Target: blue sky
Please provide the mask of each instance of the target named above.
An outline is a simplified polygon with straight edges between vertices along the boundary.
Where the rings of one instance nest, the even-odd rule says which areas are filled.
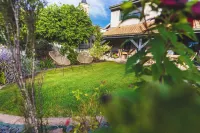
[[[98,25],[102,27],[106,26],[110,21],[110,12],[109,7],[112,5],[118,4],[124,0],[87,0],[88,4],[89,2],[90,8],[90,17],[93,23],[93,24]],[[72,4],[76,6],[80,3],[81,0],[47,0],[49,4],[54,4],[52,3],[61,4]]]

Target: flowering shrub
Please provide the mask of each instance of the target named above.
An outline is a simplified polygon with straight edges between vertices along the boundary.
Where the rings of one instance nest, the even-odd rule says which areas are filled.
[[[15,74],[13,69],[14,69],[12,65],[12,60],[13,62],[11,53],[7,48],[3,47],[0,47],[0,64],[1,72],[4,73],[0,76],[6,76],[4,78],[5,83],[10,83],[15,82]]]
[[[13,64],[13,60],[12,55],[10,51],[10,50],[5,47],[1,47],[0,50],[0,66],[1,70],[4,74],[5,75],[5,79],[6,83],[11,83],[15,82],[15,74],[16,70],[14,70]],[[21,56],[22,64],[22,70],[23,74],[25,77],[31,74],[32,66],[32,59],[30,59],[25,56]],[[35,66],[36,71],[39,71],[40,70],[38,66],[38,62],[36,61],[35,60],[36,68]]]

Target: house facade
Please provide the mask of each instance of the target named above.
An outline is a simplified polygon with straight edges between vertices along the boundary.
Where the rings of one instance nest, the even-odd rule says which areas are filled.
[[[119,57],[120,56],[124,54],[127,55],[132,53],[130,52],[136,50],[138,51],[145,47],[148,44],[149,40],[145,39],[145,31],[147,30],[143,24],[144,20],[139,21],[141,20],[134,18],[123,21],[122,20],[123,13],[121,9],[121,4],[117,4],[110,7],[111,13],[111,18],[109,26],[108,26],[103,30],[105,31],[103,34],[104,40],[108,41],[112,47],[112,52],[114,53],[118,53]],[[145,20],[147,20],[149,25],[153,23],[152,19],[161,14],[161,10],[157,11],[158,12],[153,11],[149,5],[151,3],[147,3],[145,6],[144,12],[146,17]],[[133,14],[139,16],[141,15],[140,12],[142,9],[141,5],[140,0],[132,0],[133,3],[137,6],[139,10],[132,11],[130,14]],[[200,39],[199,32],[200,34],[200,21],[194,21],[193,24],[195,33],[197,34]],[[191,42],[189,43],[194,43],[196,46],[198,42]],[[131,41],[126,41],[129,40]]]

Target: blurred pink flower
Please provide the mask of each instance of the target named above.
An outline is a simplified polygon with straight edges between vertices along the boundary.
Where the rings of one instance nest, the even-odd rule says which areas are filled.
[[[69,126],[70,123],[70,119],[67,119],[65,125],[68,126]]]
[[[200,2],[198,2],[192,6],[192,14],[195,19],[200,19]]]
[[[161,0],[161,4],[165,6],[172,7],[181,7],[185,5],[188,1],[189,0]]]

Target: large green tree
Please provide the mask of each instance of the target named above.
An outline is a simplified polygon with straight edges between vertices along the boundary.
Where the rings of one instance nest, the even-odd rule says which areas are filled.
[[[93,28],[92,23],[90,19],[86,13],[79,7],[75,7],[71,5],[64,5],[60,6],[56,5],[51,5],[42,10],[39,16],[39,19],[37,23],[37,33],[39,37],[42,37],[50,42],[55,42],[61,44],[65,50],[69,50],[70,49],[75,48],[80,44],[87,41],[89,39],[93,32]]]

